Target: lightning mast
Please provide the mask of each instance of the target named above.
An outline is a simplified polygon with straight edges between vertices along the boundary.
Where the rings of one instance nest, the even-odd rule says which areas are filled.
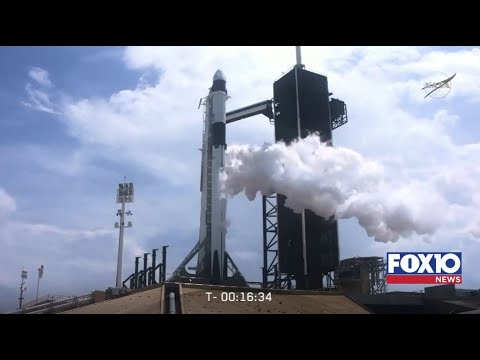
[[[121,209],[118,210],[116,216],[120,216],[120,222],[115,222],[115,228],[119,228],[119,240],[118,253],[117,266],[116,287],[121,289],[122,285],[122,275],[123,253],[123,247],[124,229],[132,227],[132,222],[129,221],[125,226],[125,215],[132,215],[131,211],[125,212],[125,204],[134,202],[134,187],[132,182],[128,183],[126,181],[126,177],[124,177],[124,182],[118,185],[117,194],[117,198],[116,203],[121,203]]]
[[[23,292],[26,291],[26,287],[24,287],[25,283],[25,281],[27,278],[27,271],[26,271],[23,269],[21,273],[21,281],[19,302],[19,306],[18,310],[21,310],[22,308],[22,302],[24,298],[23,297]]]
[[[37,287],[36,300],[38,303],[39,290],[39,286],[40,280],[43,276],[44,271],[44,267],[42,264],[41,266],[38,270],[38,276]]]

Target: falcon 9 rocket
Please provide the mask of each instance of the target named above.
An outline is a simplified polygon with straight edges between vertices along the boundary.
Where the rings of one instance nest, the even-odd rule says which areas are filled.
[[[226,200],[221,194],[220,175],[224,168],[226,143],[226,102],[227,98],[226,79],[222,71],[217,69],[213,78],[213,83],[205,102],[205,109],[202,154],[201,179],[201,219],[199,241],[201,245],[198,253],[197,276],[210,279],[214,282],[220,282],[226,278],[226,251],[225,247],[226,225]]]

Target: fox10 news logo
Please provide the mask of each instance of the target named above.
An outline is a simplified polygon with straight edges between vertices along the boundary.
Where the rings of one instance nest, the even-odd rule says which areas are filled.
[[[387,265],[386,284],[462,284],[462,259],[461,252],[444,252],[432,253],[410,252],[401,252],[397,253],[387,253]]]

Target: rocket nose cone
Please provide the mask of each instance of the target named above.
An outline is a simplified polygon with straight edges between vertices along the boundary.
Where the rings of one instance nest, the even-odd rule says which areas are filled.
[[[224,74],[220,69],[216,71],[213,77],[213,81],[217,80],[221,80],[226,81],[226,79]]]

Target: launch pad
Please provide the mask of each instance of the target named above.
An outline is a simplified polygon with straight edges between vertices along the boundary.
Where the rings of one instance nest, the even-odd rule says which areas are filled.
[[[201,185],[202,197],[200,235],[199,241],[188,255],[176,269],[169,281],[189,282],[196,283],[247,286],[245,279],[226,250],[225,244],[226,226],[225,222],[226,200],[220,196],[218,185],[218,177],[224,166],[225,132],[226,124],[257,115],[264,114],[274,126],[276,142],[290,143],[296,139],[305,137],[312,133],[317,133],[322,141],[332,146],[332,131],[348,122],[345,102],[330,97],[327,77],[305,70],[301,62],[299,48],[297,46],[297,65],[273,84],[273,99],[264,101],[226,113],[225,108],[227,95],[224,75],[220,84],[217,70],[209,94],[203,103],[205,107],[204,132],[203,136]],[[305,290],[315,290],[333,287],[333,274],[339,263],[339,247],[337,223],[334,218],[325,219],[308,210],[298,214],[285,206],[285,196],[281,194],[263,196],[263,253],[262,288],[283,288]],[[196,256],[198,257],[197,266],[186,267]]]

